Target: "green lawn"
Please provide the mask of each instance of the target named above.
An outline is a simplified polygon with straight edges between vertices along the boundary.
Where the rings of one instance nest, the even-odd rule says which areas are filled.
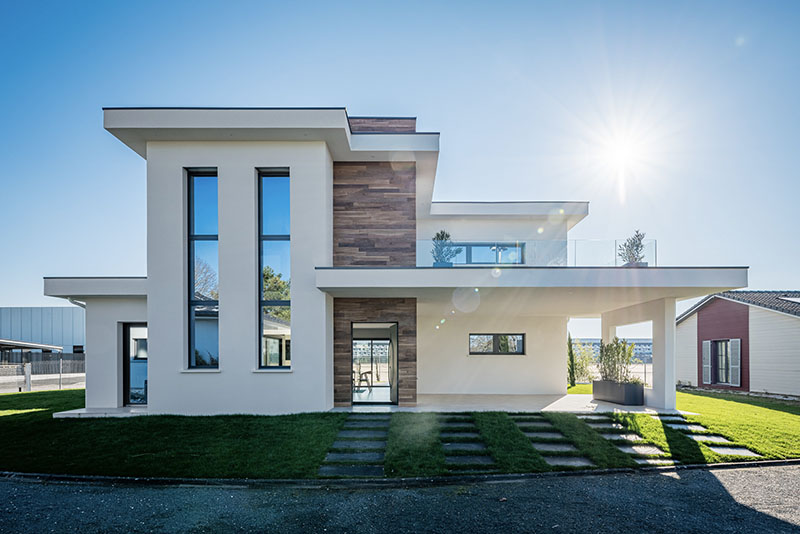
[[[4,453],[0,458],[0,470],[68,474],[182,477],[313,478],[348,414],[342,413],[320,413],[283,416],[226,416],[204,417],[151,416],[120,419],[52,420],[52,412],[83,407],[84,390],[70,390],[0,395],[0,436],[4,436]],[[680,391],[677,395],[679,409],[696,413],[687,419],[769,458],[800,458],[800,404],[732,395]],[[397,412],[391,418],[384,465],[387,477],[438,476],[447,472],[439,432],[439,419],[436,414]],[[473,418],[500,472],[538,472],[552,470],[509,416],[501,412],[475,412]],[[616,414],[614,418],[682,463],[711,463],[736,459],[720,456],[682,432],[670,428],[646,414]],[[547,412],[543,414],[565,437],[554,440],[573,443],[578,455],[591,459],[598,467],[633,467],[633,461],[573,414]]]
[[[574,386],[568,387],[567,394],[592,394],[592,384],[577,384]]]

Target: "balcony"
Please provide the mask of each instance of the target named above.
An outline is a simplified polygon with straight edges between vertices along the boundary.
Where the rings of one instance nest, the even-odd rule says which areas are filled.
[[[626,263],[619,256],[620,247],[626,240],[542,240],[514,241],[460,240],[445,244],[436,244],[431,240],[418,240],[416,246],[417,267],[425,267],[502,266],[507,267],[522,266],[545,267],[609,267],[622,266]],[[643,259],[639,266],[657,267],[657,240],[643,240]]]

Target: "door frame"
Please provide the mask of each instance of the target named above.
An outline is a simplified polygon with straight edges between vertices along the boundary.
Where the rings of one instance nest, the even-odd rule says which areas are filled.
[[[350,326],[350,359],[351,381],[350,394],[351,405],[397,405],[397,396],[392,393],[397,391],[399,374],[398,366],[399,346],[399,323],[396,321],[351,321]],[[356,401],[354,398],[354,385],[352,381],[353,359],[354,361],[353,346],[355,341],[366,341],[388,341],[393,348],[394,356],[390,353],[389,358],[391,364],[394,357],[394,363],[389,366],[393,368],[392,379],[389,387],[390,395],[390,401]],[[354,339],[355,324],[363,325],[376,324],[393,324],[397,332],[395,340],[390,337],[379,337],[364,339]]]
[[[123,336],[122,345],[122,356],[123,386],[122,390],[123,394],[122,403],[123,406],[147,406],[147,404],[130,403],[130,361],[131,357],[130,350],[130,331],[132,327],[137,328],[142,327],[147,328],[148,322],[128,322],[122,324],[122,332]],[[148,375],[149,373],[149,360],[148,362]],[[149,350],[148,352],[148,361],[149,359]]]

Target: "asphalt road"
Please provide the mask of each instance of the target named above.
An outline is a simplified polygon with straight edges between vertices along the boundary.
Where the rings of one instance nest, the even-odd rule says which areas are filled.
[[[576,476],[410,489],[290,488],[249,489],[236,487],[126,487],[90,484],[43,483],[0,479],[0,532],[28,533],[65,532],[161,532],[400,533],[544,532],[553,533],[638,532],[759,533],[800,532],[800,466],[717,470],[694,470],[663,474],[648,473]]]

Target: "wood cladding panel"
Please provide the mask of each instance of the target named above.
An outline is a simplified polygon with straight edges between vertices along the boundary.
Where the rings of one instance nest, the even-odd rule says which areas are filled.
[[[697,311],[697,350],[698,386],[719,389],[730,389],[748,391],[750,387],[749,342],[749,309],[748,305],[719,298],[715,298]],[[702,342],[706,340],[733,339],[741,339],[741,364],[740,387],[714,383],[708,384],[702,384]]]
[[[333,266],[416,266],[416,168],[414,162],[338,162],[334,164],[333,183]]]
[[[412,133],[416,132],[416,118],[362,117],[349,117],[350,131],[354,133],[375,132],[385,133],[389,132],[396,133]]]
[[[417,398],[417,354],[416,327],[417,307],[415,298],[334,298],[333,320],[334,324],[334,404],[338,406],[350,406],[352,402],[352,323],[367,322],[396,322],[398,326],[397,343],[398,405],[415,405]]]

